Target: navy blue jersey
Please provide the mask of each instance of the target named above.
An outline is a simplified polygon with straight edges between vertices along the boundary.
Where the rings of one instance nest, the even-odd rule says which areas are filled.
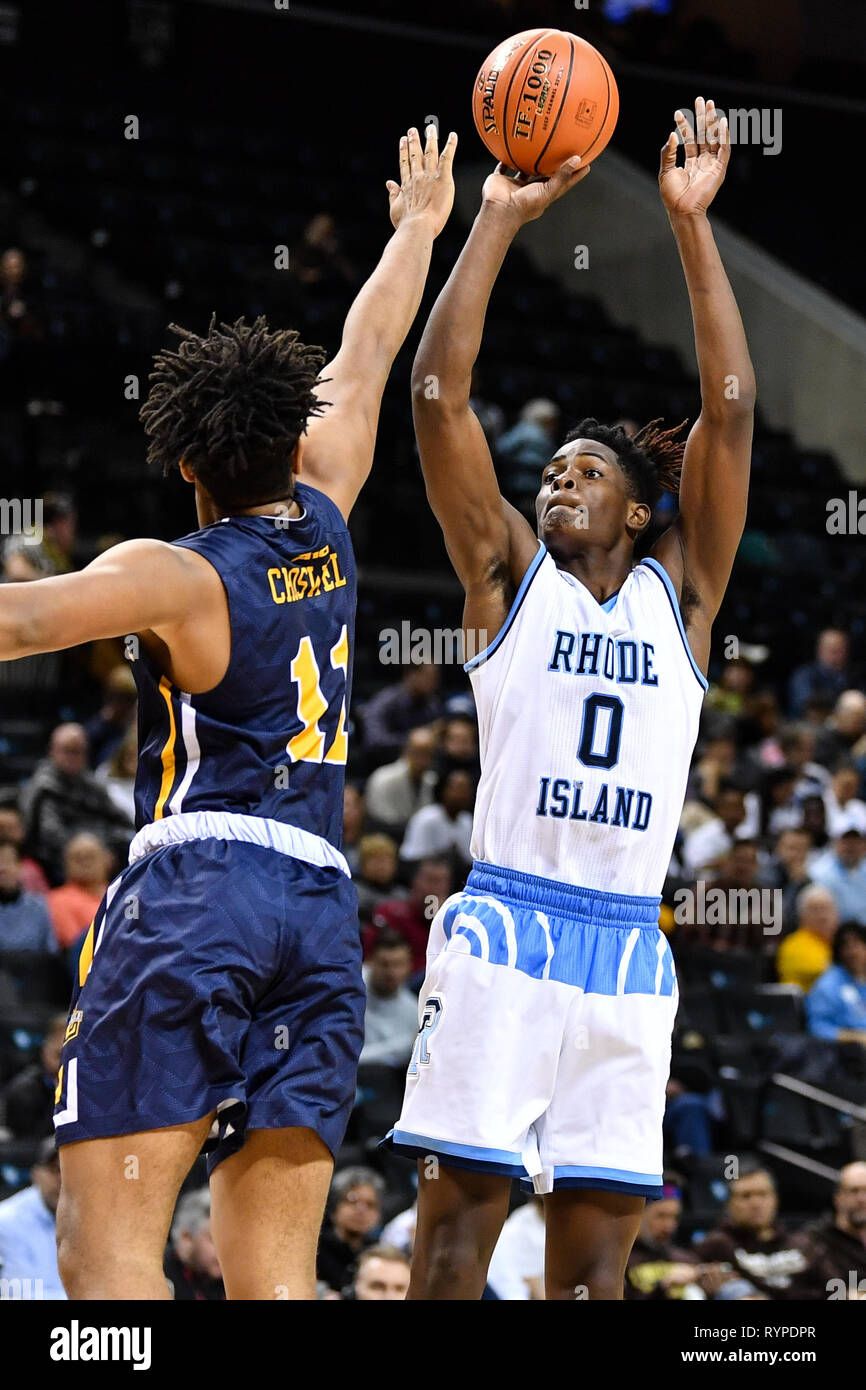
[[[204,556],[216,569],[227,593],[231,630],[231,655],[225,676],[211,692],[190,695],[174,685],[143,651],[133,665],[139,696],[139,760],[135,791],[137,827],[182,812],[221,811],[266,817],[314,833],[340,848],[356,595],[356,573],[349,531],[336,505],[318,490],[298,483],[294,496],[303,513],[300,517],[232,516],[174,542]]]

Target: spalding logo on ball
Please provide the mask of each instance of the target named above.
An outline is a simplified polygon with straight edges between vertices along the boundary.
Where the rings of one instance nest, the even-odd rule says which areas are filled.
[[[577,36],[560,30],[534,29],[521,32],[497,46],[480,69],[473,94],[473,115],[478,133],[491,154],[504,165],[528,175],[550,176],[569,156],[578,155],[589,164],[604,150],[614,132],[619,112],[619,94],[613,74],[605,59],[593,46]]]

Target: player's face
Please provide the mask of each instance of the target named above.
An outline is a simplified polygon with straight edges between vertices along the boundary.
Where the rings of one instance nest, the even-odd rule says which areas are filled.
[[[612,448],[592,440],[578,439],[561,447],[542,471],[542,484],[536,500],[538,535],[556,559],[565,559],[593,544],[609,550],[621,539],[630,524],[640,531],[646,523],[648,508],[642,508],[629,496],[626,477]],[[640,522],[635,517],[636,508],[641,513]]]

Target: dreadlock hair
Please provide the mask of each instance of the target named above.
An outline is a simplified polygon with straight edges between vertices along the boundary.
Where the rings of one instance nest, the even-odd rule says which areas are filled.
[[[241,317],[231,324],[217,322],[213,314],[205,338],[173,323],[169,329],[181,339],[177,351],[164,350],[155,357],[149,394],[139,414],[149,440],[147,462],[161,466],[164,475],[185,460],[220,507],[251,507],[292,494],[291,456],[310,417],[320,413],[325,405],[312,391],[327,356],[322,348],[303,344],[295,330],[270,330],[263,314],[250,325]]]
[[[621,425],[611,426],[602,425],[595,418],[589,417],[582,420],[566,437],[566,444],[581,438],[594,440],[607,446],[615,452],[635,500],[654,507],[663,491],[678,494],[685,443],[677,438],[687,422],[666,430],[660,428],[663,422],[660,417],[648,422],[631,438]]]

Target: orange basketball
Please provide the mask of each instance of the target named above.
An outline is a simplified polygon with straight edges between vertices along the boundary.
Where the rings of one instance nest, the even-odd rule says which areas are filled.
[[[551,29],[526,30],[501,43],[481,66],[473,93],[473,115],[478,133],[492,155],[505,165],[529,175],[549,176],[570,156],[580,154],[586,163],[592,162],[605,148],[614,131],[619,113],[618,89],[612,72],[602,55],[588,42],[570,33]]]

